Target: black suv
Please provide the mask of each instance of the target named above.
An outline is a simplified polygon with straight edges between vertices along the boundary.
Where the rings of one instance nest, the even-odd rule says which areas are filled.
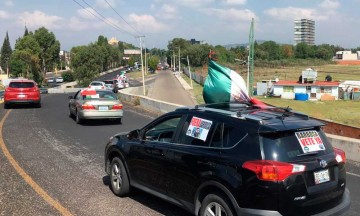
[[[163,115],[142,128],[125,134],[118,134],[112,137],[105,148],[105,168],[110,177],[110,187],[117,196],[126,196],[131,187],[136,187],[184,208],[195,215],[314,215],[341,215],[350,208],[350,195],[346,187],[345,153],[339,149],[333,148],[321,128],[324,124],[303,114],[295,112],[288,108],[269,107],[265,108],[241,104],[228,104],[199,105],[192,108],[184,107]]]

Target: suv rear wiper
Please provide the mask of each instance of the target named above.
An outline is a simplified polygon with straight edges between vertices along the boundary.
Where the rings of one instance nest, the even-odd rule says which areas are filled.
[[[320,152],[316,151],[312,151],[314,152],[310,152],[299,154],[298,153],[297,157],[306,156],[312,155],[316,155]]]

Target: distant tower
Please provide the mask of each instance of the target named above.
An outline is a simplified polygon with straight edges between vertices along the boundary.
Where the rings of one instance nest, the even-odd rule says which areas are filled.
[[[296,19],[294,22],[294,41],[295,45],[299,43],[305,43],[309,45],[314,45],[315,39],[315,21],[310,19]]]

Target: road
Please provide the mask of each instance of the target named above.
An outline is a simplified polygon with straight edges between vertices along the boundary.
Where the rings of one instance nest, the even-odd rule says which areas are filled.
[[[10,110],[1,109],[1,116],[7,115],[6,121],[2,122],[2,129],[0,157],[0,215],[57,215],[69,213],[77,215],[189,215],[181,209],[140,191],[134,190],[129,198],[119,198],[113,195],[108,186],[108,179],[105,174],[103,157],[105,144],[109,137],[119,132],[129,131],[140,127],[149,122],[154,116],[143,111],[125,105],[123,123],[119,125],[108,121],[98,121],[84,125],[77,125],[74,120],[68,117],[67,100],[68,95],[64,94],[43,95],[43,105],[41,109],[21,107]]]
[[[190,93],[183,88],[180,83],[170,70],[161,70],[157,72],[157,78],[156,78],[152,87],[149,91],[148,96],[154,99],[165,101],[171,103],[179,104],[187,106],[193,106],[196,104],[195,103],[190,94]]]

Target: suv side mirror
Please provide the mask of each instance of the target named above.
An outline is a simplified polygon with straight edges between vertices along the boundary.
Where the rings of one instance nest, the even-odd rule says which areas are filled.
[[[139,138],[140,131],[141,130],[138,129],[134,130],[130,132],[127,134],[127,138],[130,140],[134,139]]]

